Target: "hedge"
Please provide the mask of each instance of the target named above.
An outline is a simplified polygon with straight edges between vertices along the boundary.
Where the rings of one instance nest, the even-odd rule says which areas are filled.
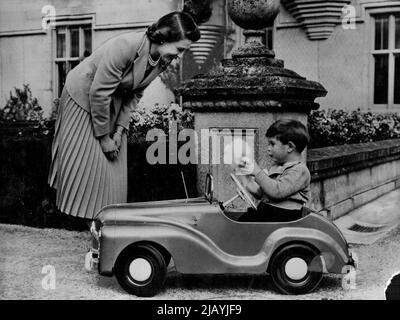
[[[54,120],[43,120],[31,122],[19,121],[16,113],[3,112],[3,122],[0,118],[0,222],[22,224],[40,227],[58,227],[81,230],[87,227],[80,219],[73,218],[60,213],[56,210],[54,205],[55,193],[47,184],[47,176],[50,162],[51,142],[54,131]],[[146,151],[150,142],[145,141],[146,133],[153,128],[158,128],[168,133],[170,120],[177,121],[179,131],[184,128],[193,128],[194,116],[188,111],[184,111],[177,104],[157,105],[151,109],[139,108],[135,114],[130,127],[128,149],[128,177],[129,181],[128,202],[181,198],[186,197],[180,173],[183,172],[186,180],[189,196],[196,196],[196,165],[149,165],[146,160]],[[310,149],[329,146],[400,138],[400,115],[395,113],[384,114],[371,112],[335,110],[312,111],[309,116],[309,130],[311,138]],[[33,114],[25,111],[33,108],[19,108],[21,114]],[[13,120],[5,120],[5,114],[13,114]],[[19,99],[16,104],[27,101]]]
[[[0,128],[0,223],[21,224],[36,227],[51,227],[78,230],[86,229],[86,223],[81,219],[68,216],[59,212],[55,207],[55,191],[46,183],[51,159],[51,152],[52,134],[43,135],[40,130],[22,126],[14,127]],[[196,180],[196,167],[193,163],[188,165],[176,164],[159,164],[151,165],[146,160],[146,151],[149,143],[130,143],[128,145],[128,202],[174,199],[186,197],[182,176],[183,172],[189,197],[197,197]]]
[[[382,140],[400,138],[400,113],[390,113],[364,112],[359,109],[351,111],[329,109],[327,110],[319,110],[311,112],[308,121],[308,125],[311,141],[310,148],[316,148],[339,145],[357,143],[378,141]]]
[[[355,143],[370,142],[389,139],[400,138],[400,113],[390,113],[364,112],[359,109],[351,111],[332,109],[326,110],[319,110],[311,112],[308,119],[308,127],[311,140],[309,149]],[[194,115],[188,111],[182,111],[178,104],[172,104],[170,105],[157,105],[150,110],[143,108],[137,110],[131,123],[130,132],[130,137],[131,141],[143,141],[147,132],[153,128],[158,128],[167,133],[169,121],[174,118],[178,124],[178,129],[194,127]]]
[[[329,146],[376,141],[390,139],[400,138],[400,113],[381,113],[357,110],[349,111],[339,109],[316,110],[309,114],[308,125],[311,140],[309,149]],[[129,132],[129,142],[134,143],[143,143],[149,130],[157,127],[168,134],[170,120],[177,122],[178,130],[194,127],[194,115],[188,110],[183,111],[178,104],[173,103],[167,104],[156,104],[151,109],[140,106],[133,115]],[[50,119],[44,119],[42,110],[37,101],[32,95],[28,85],[24,85],[22,90],[15,88],[15,96],[10,91],[10,97],[5,107],[0,110],[0,122],[4,125],[24,120],[36,120],[42,129],[44,134],[51,134],[58,105],[57,98],[53,103]]]

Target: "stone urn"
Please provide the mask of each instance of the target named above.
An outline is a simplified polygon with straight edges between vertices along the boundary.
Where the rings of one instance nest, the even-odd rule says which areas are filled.
[[[280,4],[280,0],[228,0],[228,11],[229,15],[234,22],[240,27],[244,29],[262,29],[268,26],[270,22],[274,20],[279,12]]]
[[[265,135],[269,126],[278,119],[287,118],[299,120],[306,125],[309,112],[320,107],[315,98],[324,96],[328,93],[320,83],[309,80],[293,71],[285,68],[284,61],[275,58],[275,53],[264,46],[260,40],[266,25],[270,24],[279,12],[279,0],[228,0],[228,11],[233,21],[240,26],[245,29],[246,43],[233,52],[231,59],[224,59],[221,64],[206,74],[199,75],[185,83],[179,90],[182,100],[184,109],[192,110],[195,114],[195,129],[200,141],[200,152],[201,158],[198,163],[198,190],[200,195],[204,189],[204,178],[206,173],[210,172],[214,177],[215,195],[221,202],[230,198],[235,194],[235,188],[230,178],[232,166],[223,162],[225,155],[220,152],[233,136],[239,137],[254,150],[253,156],[262,167],[269,167],[272,161],[268,156]],[[306,161],[306,151],[303,156]]]

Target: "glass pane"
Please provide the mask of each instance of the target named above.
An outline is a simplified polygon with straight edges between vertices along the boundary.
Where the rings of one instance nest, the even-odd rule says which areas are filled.
[[[385,17],[377,17],[375,20],[375,50],[379,50],[388,49],[388,33],[389,17],[387,16]]]
[[[74,67],[78,65],[80,61],[70,61],[70,66],[69,71],[73,69]]]
[[[265,33],[262,37],[261,40],[262,44],[266,46],[267,44],[268,38],[267,29],[265,29]]]
[[[66,38],[65,29],[61,29],[63,30],[57,30],[56,36],[57,38],[57,56],[58,58],[63,57],[65,57],[66,53]]]
[[[85,44],[84,57],[86,57],[90,55],[92,51],[92,33],[90,28],[86,28],[85,30],[84,28],[84,42]]]
[[[267,36],[267,42],[266,44],[268,49],[273,50],[273,28],[267,28],[266,32]]]
[[[66,75],[66,63],[64,62],[59,62],[61,63],[57,63],[58,77],[58,96],[60,97],[65,83]]]
[[[70,31],[70,37],[71,45],[70,56],[73,57],[79,57],[79,29],[75,28],[71,28]]]
[[[400,55],[395,55],[395,70],[394,89],[394,103],[396,104],[400,104]]]
[[[400,48],[400,16],[397,16],[395,19],[395,26],[396,24],[395,33],[395,48]]]
[[[375,68],[374,91],[374,104],[388,104],[388,55],[375,55]]]

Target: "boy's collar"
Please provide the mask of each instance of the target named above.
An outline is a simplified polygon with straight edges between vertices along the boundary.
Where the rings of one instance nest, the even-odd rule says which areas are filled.
[[[269,175],[274,174],[279,174],[283,173],[283,171],[296,165],[302,163],[302,161],[298,160],[299,161],[286,162],[285,164],[281,165],[274,165],[270,168],[269,173]]]
[[[289,168],[293,166],[301,163],[301,160],[298,160],[296,161],[287,162],[281,166],[286,169],[287,168]]]

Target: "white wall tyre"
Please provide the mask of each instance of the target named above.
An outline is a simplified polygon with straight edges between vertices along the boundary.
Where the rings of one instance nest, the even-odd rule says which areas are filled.
[[[298,281],[304,278],[307,274],[308,270],[308,266],[307,261],[299,257],[295,257],[291,258],[285,263],[284,268],[285,273],[289,278],[293,280]]]
[[[275,286],[281,293],[288,294],[305,294],[314,291],[322,279],[322,262],[318,252],[311,247],[303,244],[291,244],[280,249],[274,255],[270,264],[269,270]]]
[[[151,245],[140,245],[123,252],[117,260],[115,268],[115,274],[119,283],[124,290],[131,294],[142,297],[150,297],[156,295],[162,288],[165,282],[166,276],[166,264],[162,254]]]
[[[130,276],[134,281],[139,282],[146,282],[152,276],[153,272],[153,268],[151,263],[152,262],[148,260],[143,258],[139,258],[132,260],[132,261],[129,266],[129,272]]]

